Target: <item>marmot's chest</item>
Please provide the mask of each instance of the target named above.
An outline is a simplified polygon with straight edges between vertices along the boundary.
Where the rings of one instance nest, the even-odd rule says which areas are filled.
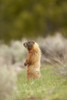
[[[36,62],[36,63],[28,65],[27,68],[28,69],[34,70],[40,68],[40,62]]]
[[[27,72],[29,73],[33,73],[40,72],[40,64],[36,64],[38,65],[31,65],[27,67]]]

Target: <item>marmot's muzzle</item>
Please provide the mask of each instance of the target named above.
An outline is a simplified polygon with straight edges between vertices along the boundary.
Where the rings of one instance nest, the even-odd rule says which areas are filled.
[[[25,43],[23,43],[24,47],[26,47],[28,45]]]

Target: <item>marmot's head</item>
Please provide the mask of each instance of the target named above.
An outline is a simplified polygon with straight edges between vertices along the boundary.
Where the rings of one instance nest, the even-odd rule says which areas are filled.
[[[25,48],[28,48],[26,49],[31,50],[33,47],[35,43],[34,41],[30,41],[26,42],[23,44]]]

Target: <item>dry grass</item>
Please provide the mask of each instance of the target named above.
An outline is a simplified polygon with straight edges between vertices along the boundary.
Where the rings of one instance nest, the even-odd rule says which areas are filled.
[[[48,63],[54,66],[55,70],[56,73],[62,75],[63,76],[67,76],[67,39],[65,39],[62,35],[57,33],[55,36],[49,36],[45,38],[38,38],[37,41],[39,43],[42,53],[42,63],[46,63],[44,64]],[[60,69],[59,67],[60,65]]]
[[[63,37],[61,37],[63,36],[57,33],[55,36],[49,36],[45,38],[38,38],[38,40],[37,40],[39,44],[42,51],[43,56],[41,57],[44,59],[41,59],[48,63],[50,62],[54,62],[52,61],[59,63],[66,62],[67,60],[67,39],[66,39]]]
[[[17,90],[16,83],[17,79],[16,74],[14,70],[14,69],[11,68],[11,70],[8,70],[6,65],[2,65],[4,66],[0,66],[0,100],[14,100],[15,99],[15,95]]]
[[[25,55],[24,57],[25,53],[24,54],[25,51],[22,45],[22,42],[18,41],[14,41],[13,43],[13,40],[9,46],[3,43],[0,44],[0,100],[15,100],[15,99],[18,94],[17,91],[18,93],[16,84],[17,80],[17,74],[21,71],[23,63],[22,60],[23,62]]]

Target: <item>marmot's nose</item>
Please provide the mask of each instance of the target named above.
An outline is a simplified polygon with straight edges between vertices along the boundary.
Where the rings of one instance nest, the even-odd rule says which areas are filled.
[[[25,46],[25,43],[22,44]]]

